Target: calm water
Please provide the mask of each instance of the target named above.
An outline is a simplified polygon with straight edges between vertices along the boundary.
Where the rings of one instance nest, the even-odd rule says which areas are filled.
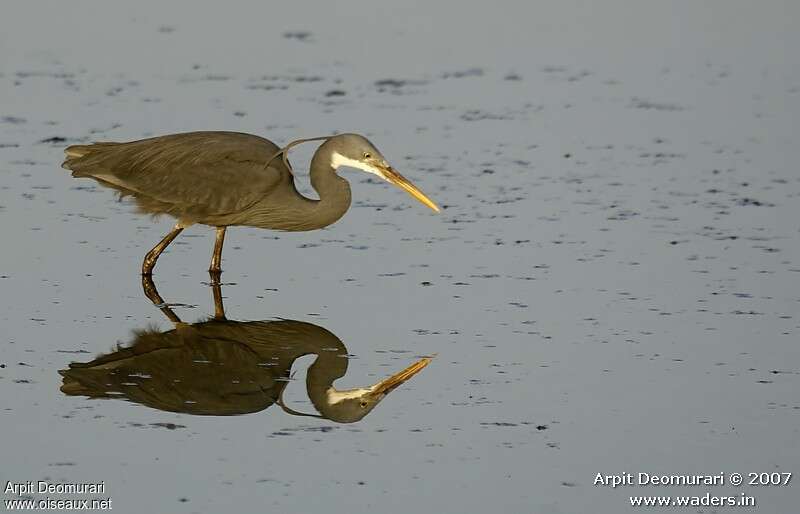
[[[123,5],[20,1],[0,22],[0,346],[0,481],[104,482],[116,512],[408,512],[627,512],[630,495],[752,494],[761,513],[791,512],[797,506],[798,480],[785,487],[596,487],[595,474],[800,472],[800,345],[800,173],[797,168],[800,96],[796,2],[602,2],[493,3],[469,9],[460,2],[367,2],[325,7],[297,2],[277,8],[197,2],[175,5],[149,1]],[[75,180],[59,167],[64,145],[93,140],[121,140],[202,128],[257,132],[279,142],[337,131],[365,132],[394,165],[445,208],[438,216],[398,190],[351,170],[343,173],[353,183],[354,206],[340,222],[320,232],[289,234],[234,227],[226,240],[222,294],[228,319],[241,322],[289,319],[319,327],[347,348],[349,369],[336,388],[373,385],[425,355],[438,354],[431,364],[355,424],[288,415],[275,404],[243,416],[201,416],[171,412],[118,398],[105,400],[63,395],[60,370],[130,344],[142,331],[167,332],[175,327],[143,294],[138,271],[143,254],[171,228],[169,219],[152,221],[89,180]],[[184,323],[204,322],[215,313],[207,269],[214,231],[192,226],[162,255],[154,278],[160,294]],[[304,386],[313,355],[294,359],[284,396],[294,410],[314,413]],[[300,188],[311,195],[304,172],[314,147],[293,154]]]

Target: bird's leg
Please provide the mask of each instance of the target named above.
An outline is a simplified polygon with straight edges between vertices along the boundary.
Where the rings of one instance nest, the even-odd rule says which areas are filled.
[[[216,238],[209,271],[212,275],[212,280],[214,275],[221,273],[222,250],[224,242],[226,227],[222,226],[220,227],[216,227]]]
[[[225,316],[221,286],[219,280],[214,280],[213,273],[212,271],[212,281],[211,283],[215,310],[214,319],[221,320],[226,320]]]
[[[144,293],[149,300],[164,313],[167,318],[174,323],[181,323],[180,319],[164,301],[158,292],[152,279],[151,275],[142,275],[142,285]]]
[[[174,239],[182,232],[183,228],[177,223],[174,228],[157,244],[146,254],[142,266],[142,275],[147,276],[151,275],[154,267],[159,256]]]

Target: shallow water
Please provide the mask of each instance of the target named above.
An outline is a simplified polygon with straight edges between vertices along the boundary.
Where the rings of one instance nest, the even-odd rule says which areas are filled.
[[[800,174],[796,168],[800,75],[793,52],[800,42],[794,23],[800,11],[793,2],[675,2],[651,7],[639,2],[508,4],[466,8],[460,3],[356,3],[324,8],[299,2],[275,8],[194,3],[181,6],[148,1],[124,6],[26,2],[0,21],[0,218],[4,240],[0,260],[0,432],[0,481],[105,481],[116,512],[217,512],[221,510],[303,512],[626,512],[631,494],[751,494],[762,512],[789,512],[796,506],[798,481],[784,487],[603,488],[592,485],[596,474],[798,472],[799,447]],[[142,329],[169,330],[174,326],[141,292],[140,258],[171,227],[170,220],[152,221],[89,180],[75,180],[59,167],[64,145],[93,140],[127,140],[200,128],[260,133],[278,142],[337,131],[363,131],[396,167],[445,208],[438,216],[395,189],[348,170],[355,203],[343,220],[320,232],[290,234],[236,227],[227,233],[222,291],[230,320],[292,319],[320,326],[342,341],[351,359],[340,389],[373,384],[428,354],[437,358],[356,424],[290,416],[275,406],[248,415],[219,417],[172,413],[117,399],[95,400],[62,395],[60,370],[109,352]],[[161,257],[154,277],[160,293],[185,323],[204,321],[215,312],[207,269],[214,231],[192,226]],[[297,410],[314,412],[303,387],[312,356],[296,360],[286,394]],[[314,148],[300,148],[292,157],[296,170],[305,167]],[[305,174],[297,173],[302,191],[311,195]]]

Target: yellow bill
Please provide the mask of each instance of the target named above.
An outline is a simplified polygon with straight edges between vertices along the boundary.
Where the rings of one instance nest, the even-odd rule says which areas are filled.
[[[407,381],[418,373],[430,363],[434,356],[432,356],[423,358],[399,372],[395,374],[375,385],[372,389],[372,394],[382,394],[386,395]]]
[[[403,189],[419,201],[436,212],[440,212],[440,208],[419,189],[416,186],[390,166],[385,167],[381,167],[381,171],[385,180]]]

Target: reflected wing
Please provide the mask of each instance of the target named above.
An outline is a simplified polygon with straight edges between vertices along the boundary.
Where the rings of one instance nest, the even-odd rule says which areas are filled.
[[[286,384],[281,378],[282,370],[262,365],[262,358],[236,336],[237,323],[211,321],[191,326],[185,326],[162,333],[155,330],[139,331],[130,347],[122,347],[111,353],[85,363],[71,363],[68,369],[58,371],[63,377],[61,392],[71,396],[85,396],[91,398],[120,398],[161,410],[202,415],[234,415],[260,411],[272,405]],[[203,336],[203,328],[207,325],[219,325],[213,333],[235,336],[216,339]]]
[[[167,212],[172,214],[191,213],[192,217],[207,215],[216,216],[240,212],[256,202],[283,181],[292,181],[290,173],[279,157],[266,164],[280,149],[268,140],[254,135],[231,132],[194,132],[159,137],[126,143],[101,143],[71,146],[65,150],[67,157],[62,167],[72,171],[74,177],[91,177],[124,193],[135,196],[143,210],[155,214]]]

